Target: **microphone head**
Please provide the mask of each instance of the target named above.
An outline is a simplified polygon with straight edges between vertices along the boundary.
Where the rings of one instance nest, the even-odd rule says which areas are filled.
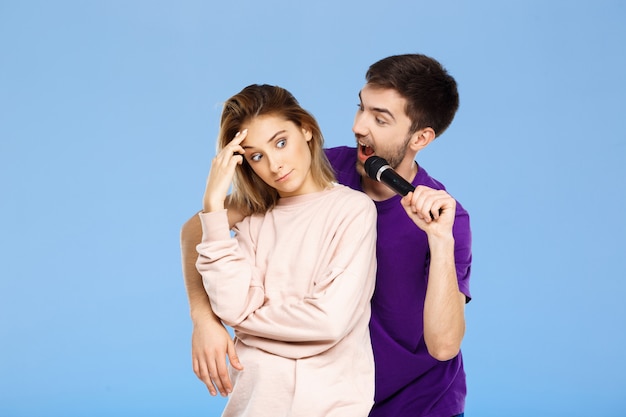
[[[370,157],[366,160],[364,164],[364,168],[368,176],[374,180],[378,180],[377,174],[382,167],[389,165],[387,161],[383,158],[374,155]]]

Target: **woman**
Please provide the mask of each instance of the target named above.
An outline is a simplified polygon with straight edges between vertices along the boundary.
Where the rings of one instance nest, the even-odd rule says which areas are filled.
[[[373,403],[374,367],[368,327],[375,274],[376,211],[373,202],[364,194],[335,183],[334,174],[323,152],[323,138],[316,120],[283,88],[266,85],[250,85],[228,100],[222,113],[217,155],[212,163],[200,215],[203,231],[197,264],[214,312],[235,331],[237,353],[245,370],[230,369],[234,387],[222,416],[367,416]],[[234,213],[246,215],[230,232],[228,216]],[[236,209],[227,213],[224,204],[231,186],[230,202]]]

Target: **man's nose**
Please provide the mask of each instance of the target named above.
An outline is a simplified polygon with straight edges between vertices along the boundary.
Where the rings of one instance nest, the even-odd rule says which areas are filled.
[[[357,111],[354,121],[353,125],[352,130],[357,136],[366,136],[367,134],[366,125],[365,125],[362,112]]]

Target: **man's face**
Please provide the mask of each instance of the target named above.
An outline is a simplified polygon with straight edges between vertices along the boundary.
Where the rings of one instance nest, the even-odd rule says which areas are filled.
[[[408,142],[411,138],[410,132],[411,122],[405,111],[407,101],[396,90],[379,88],[366,84],[359,94],[360,99],[359,108],[356,113],[353,128],[357,144],[357,169],[361,175],[365,175],[363,165],[366,159],[374,154],[387,160],[392,168],[396,169],[407,157]],[[408,158],[412,160],[415,155],[411,154]]]

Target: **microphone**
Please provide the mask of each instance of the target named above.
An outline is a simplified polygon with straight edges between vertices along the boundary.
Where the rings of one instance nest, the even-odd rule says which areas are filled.
[[[404,196],[415,190],[415,187],[394,171],[386,160],[377,156],[371,156],[365,161],[364,166],[366,172],[369,177],[383,183],[400,195]]]
[[[371,156],[365,161],[364,166],[366,172],[369,177],[385,184],[394,191],[402,196],[414,191],[415,187],[403,178],[393,170],[385,159],[377,156]],[[430,216],[433,221],[434,217],[431,211]],[[442,214],[442,209],[439,209],[439,214]]]

